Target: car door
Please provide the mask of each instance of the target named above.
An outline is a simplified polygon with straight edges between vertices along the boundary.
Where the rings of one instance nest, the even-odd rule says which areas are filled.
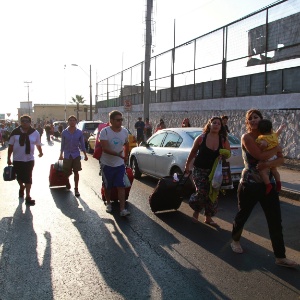
[[[157,151],[160,147],[164,139],[166,134],[165,132],[162,132],[155,135],[151,138],[148,141],[147,145],[145,146],[139,146],[138,155],[138,162],[140,170],[144,173],[147,173],[156,176],[155,173],[155,161],[157,153]]]
[[[171,168],[175,163],[175,162],[180,154],[178,150],[183,140],[181,136],[177,133],[168,130],[167,135],[164,139],[162,144],[161,147],[157,147],[154,155],[155,161],[155,175],[160,178],[161,177],[168,176]]]

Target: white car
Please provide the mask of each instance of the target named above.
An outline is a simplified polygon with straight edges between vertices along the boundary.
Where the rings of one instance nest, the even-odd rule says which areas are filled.
[[[139,146],[132,149],[129,160],[130,165],[133,170],[134,177],[138,179],[144,174],[157,178],[173,175],[174,173],[183,174],[185,163],[190,152],[195,138],[202,134],[203,130],[202,128],[190,127],[188,128],[169,128],[161,130],[156,133],[147,140],[147,142],[142,142]],[[228,160],[230,163],[233,184],[237,184],[240,179],[241,173],[244,167],[240,142],[239,139],[229,134],[228,137],[231,149],[231,156]]]

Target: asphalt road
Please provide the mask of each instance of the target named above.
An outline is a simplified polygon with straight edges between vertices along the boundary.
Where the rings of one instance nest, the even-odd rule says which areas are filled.
[[[26,207],[24,201],[18,198],[18,189],[17,182],[4,182],[1,177],[0,223],[0,300],[24,299],[233,299],[300,299],[300,269],[285,269],[275,265],[266,223],[259,205],[255,209],[246,226],[241,242],[245,251],[243,255],[234,254],[230,248],[231,224],[237,209],[235,192],[231,192],[220,198],[219,211],[214,219],[221,227],[217,230],[203,223],[195,224],[191,222],[190,216],[192,212],[185,200],[178,211],[153,214],[148,206],[148,198],[158,181],[145,176],[139,181],[134,181],[128,203],[132,215],[127,218],[121,218],[116,204],[112,214],[106,213],[100,194],[101,183],[98,162],[89,155],[89,162],[82,161],[83,170],[80,174],[80,197],[75,198],[73,190],[68,191],[64,188],[48,188],[49,165],[58,159],[60,143],[56,141],[51,145],[44,144],[44,157],[36,159],[33,178],[32,198],[36,200],[36,206]],[[300,202],[282,198],[282,213],[284,232],[288,257],[300,262],[300,229],[299,224]],[[6,150],[2,149],[0,165],[3,170],[6,160]]]

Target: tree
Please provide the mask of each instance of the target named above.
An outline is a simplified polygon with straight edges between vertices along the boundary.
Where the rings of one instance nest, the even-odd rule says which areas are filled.
[[[84,104],[85,101],[87,101],[83,99],[85,98],[80,95],[76,95],[74,99],[74,97],[72,97],[72,101],[69,102],[77,105],[76,113],[77,111],[77,120],[79,120],[79,104]]]
[[[72,97],[72,101],[70,101],[70,103],[77,104],[84,104],[84,103],[86,100],[80,95],[76,95],[74,99],[74,97]]]

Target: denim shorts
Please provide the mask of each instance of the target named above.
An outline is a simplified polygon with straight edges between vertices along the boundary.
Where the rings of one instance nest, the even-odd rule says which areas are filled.
[[[102,174],[102,178],[105,188],[109,190],[114,187],[125,187],[124,179],[125,169],[125,165],[118,166],[116,167],[112,167],[102,164],[101,163]]]

